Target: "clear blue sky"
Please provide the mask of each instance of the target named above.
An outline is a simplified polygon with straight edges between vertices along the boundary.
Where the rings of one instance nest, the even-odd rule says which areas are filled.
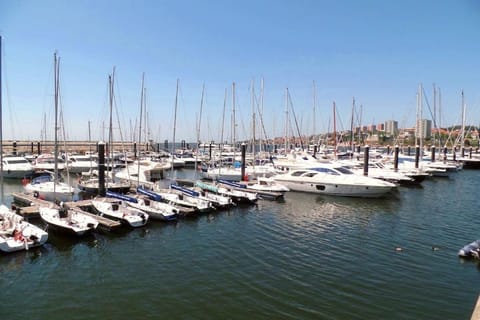
[[[107,78],[115,65],[117,106],[123,135],[129,139],[139,115],[141,76],[145,71],[150,134],[157,141],[172,140],[176,81],[180,82],[177,118],[176,140],[195,141],[202,85],[206,87],[200,139],[220,141],[224,93],[228,89],[224,139],[231,139],[230,121],[232,105],[232,82],[236,82],[237,140],[250,136],[251,106],[251,81],[255,82],[255,93],[259,101],[260,81],[264,79],[264,121],[268,136],[283,136],[285,119],[285,88],[289,88],[292,103],[302,134],[311,134],[313,129],[313,80],[316,84],[316,130],[325,132],[332,127],[332,103],[337,104],[337,128],[350,128],[352,97],[356,99],[358,114],[362,104],[361,123],[365,125],[396,119],[401,127],[413,127],[416,113],[416,92],[421,82],[433,107],[433,83],[440,87],[442,99],[441,119],[443,126],[460,123],[462,88],[467,106],[467,123],[478,125],[480,121],[480,2],[475,0],[425,1],[412,0],[400,1],[377,0],[219,1],[178,0],[166,1],[110,1],[88,0],[69,1],[3,0],[0,4],[0,33],[3,38],[3,82],[4,138],[40,140],[45,114],[47,119],[47,134],[53,138],[53,54],[56,49],[61,59],[61,95],[67,139],[88,139],[88,124],[90,120],[92,141],[106,138],[101,127],[108,124]],[[424,103],[424,118],[431,118]],[[120,139],[117,128],[115,138]]]

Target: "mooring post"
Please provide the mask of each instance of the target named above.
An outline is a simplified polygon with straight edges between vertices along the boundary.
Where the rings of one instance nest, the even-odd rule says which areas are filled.
[[[243,181],[247,181],[248,179],[248,178],[245,173],[246,157],[246,144],[244,143],[242,143],[241,148],[241,178]]]
[[[434,162],[435,162],[435,146],[432,146],[431,149],[431,161]]]
[[[397,144],[394,149],[394,170],[397,171],[398,171],[399,154],[399,147]]]
[[[41,145],[39,141],[37,143],[37,155],[40,155],[41,153]]]
[[[12,154],[16,156],[17,154],[17,142],[15,141],[13,141],[13,147]]]
[[[415,168],[419,169],[417,168],[419,168],[420,151],[420,146],[417,145],[415,148]]]
[[[367,144],[364,148],[364,173],[363,171],[364,176],[368,176],[369,157],[369,147]]]
[[[105,143],[102,141],[98,143],[98,161],[99,181],[99,194],[102,198],[106,196],[105,183]]]
[[[135,142],[134,141],[133,146],[134,159],[137,159],[137,143]]]
[[[453,160],[456,161],[456,147],[454,147],[453,150]]]

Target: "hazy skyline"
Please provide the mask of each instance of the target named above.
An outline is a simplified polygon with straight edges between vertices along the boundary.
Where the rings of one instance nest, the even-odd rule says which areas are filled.
[[[92,140],[105,139],[109,116],[107,87],[108,75],[116,68],[116,96],[120,124],[114,115],[115,139],[120,140],[119,125],[125,140],[130,138],[139,118],[141,78],[144,71],[149,121],[150,137],[156,141],[172,140],[176,84],[179,78],[176,140],[195,141],[203,83],[205,90],[200,139],[220,141],[225,89],[227,90],[224,139],[231,137],[232,82],[236,83],[237,140],[250,136],[252,112],[251,83],[255,84],[256,103],[260,105],[260,82],[264,79],[264,124],[268,137],[283,136],[285,120],[285,90],[287,86],[302,135],[313,132],[313,84],[315,80],[316,103],[315,128],[318,133],[332,128],[332,104],[337,103],[337,130],[350,129],[352,98],[356,100],[357,114],[361,108],[361,125],[367,125],[393,119],[402,127],[414,127],[416,112],[416,93],[420,82],[424,86],[429,102],[433,106],[433,83],[441,90],[441,117],[443,126],[460,123],[462,89],[465,93],[468,124],[479,125],[480,44],[477,39],[480,29],[480,3],[472,0],[456,1],[314,1],[92,1],[19,1],[0,1],[0,32],[2,36],[3,128],[4,139],[39,140],[46,119],[46,130],[49,137],[53,137],[53,54],[56,50],[61,58],[60,76],[62,109],[67,140],[88,139],[88,124],[90,120]],[[425,102],[423,118],[431,118]]]

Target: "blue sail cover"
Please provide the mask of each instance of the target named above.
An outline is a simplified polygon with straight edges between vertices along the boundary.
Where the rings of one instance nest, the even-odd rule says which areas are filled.
[[[182,193],[187,194],[194,197],[199,197],[200,194],[197,192],[193,190],[186,188],[183,187],[172,183],[170,187],[175,190],[181,191]]]
[[[115,198],[121,200],[127,201],[135,203],[137,203],[137,199],[133,197],[131,197],[118,193],[110,191],[106,191],[106,196],[108,197]]]
[[[223,184],[228,185],[232,187],[241,188],[246,188],[246,185],[244,184],[237,183],[233,181],[220,179],[219,178],[218,182]]]
[[[141,187],[137,187],[137,193],[148,196],[150,200],[157,201],[161,201],[162,199],[162,197],[158,194],[152,191]]]

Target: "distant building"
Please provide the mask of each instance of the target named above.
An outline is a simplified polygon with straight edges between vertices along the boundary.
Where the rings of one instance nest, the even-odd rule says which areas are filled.
[[[372,124],[367,127],[367,131],[371,133],[375,133],[376,131],[376,125]]]
[[[379,131],[385,131],[385,124],[383,123],[378,123],[376,126],[376,130]]]
[[[432,121],[427,119],[418,119],[416,125],[415,130],[415,134],[416,138],[426,139],[430,139],[432,135]]]
[[[389,120],[385,122],[385,126],[384,128],[385,134],[393,136],[396,136],[398,133],[398,122],[394,120]]]

